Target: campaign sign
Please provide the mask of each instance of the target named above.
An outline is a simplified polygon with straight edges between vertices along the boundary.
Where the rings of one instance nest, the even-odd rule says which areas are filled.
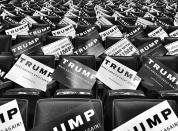
[[[23,54],[21,56],[15,64],[11,69],[6,75],[5,78],[9,79],[14,82],[26,88],[34,88],[39,89],[41,90],[46,91],[46,87],[48,83],[52,80],[51,76],[54,70],[54,69],[51,68],[29,57]]]
[[[145,37],[145,33],[144,32],[143,27],[139,26],[139,27],[134,28],[136,29],[131,29],[130,32],[129,30],[125,36],[126,37],[130,39],[139,38],[144,38]]]
[[[47,123],[42,124],[30,130],[31,131],[104,131],[104,129],[93,106],[93,105],[90,101],[83,104],[82,104],[69,110],[68,112],[64,112],[64,114],[59,116],[59,115],[55,118],[53,119],[55,120],[50,121]]]
[[[137,48],[126,38],[122,38],[122,39],[107,49],[105,50],[104,54],[108,55],[109,56],[132,56],[136,51],[137,53]]]
[[[34,19],[29,16],[25,16],[25,18],[24,18],[18,23],[23,24],[28,24],[30,28],[31,26],[32,28],[32,24],[37,24],[37,23]]]
[[[95,38],[98,36],[99,36],[99,34],[95,26],[93,26],[86,29],[86,30],[75,35],[78,37],[85,37],[89,39],[92,38],[90,39]]]
[[[157,60],[156,59],[149,57],[151,58],[147,58],[144,63],[140,70],[138,72],[138,76],[142,78],[144,81],[149,83],[155,86],[155,90],[169,90],[178,89],[178,74],[171,69],[167,67],[163,64]]]
[[[56,59],[58,59],[60,55],[69,55],[73,54],[73,50],[74,48],[71,42],[68,37],[64,37],[66,38],[63,38],[47,45],[42,47],[41,48],[44,54],[47,55],[54,55]]]
[[[76,28],[78,24],[74,21],[71,19],[67,17],[64,17],[58,24],[71,25],[75,26]]]
[[[160,26],[161,27],[159,27],[148,34],[149,37],[160,37],[161,40],[164,40],[165,37],[169,37],[166,31]]]
[[[10,24],[19,24],[19,23],[8,16],[5,16],[4,20],[6,20],[4,21]]]
[[[174,31],[169,34],[170,37],[178,37],[178,29]]]
[[[167,55],[178,55],[178,41],[175,41],[175,42],[165,45],[165,47],[168,51]]]
[[[99,24],[104,25],[113,25],[111,22],[104,17],[103,16],[99,16],[98,15],[97,20],[99,23]]]
[[[35,54],[39,52],[41,52],[42,43],[41,42],[39,37],[38,36],[34,36],[33,38],[27,40],[15,45],[11,47],[12,53],[15,55],[13,56],[18,56],[22,54],[30,55],[31,54]]]
[[[52,31],[53,36],[72,36],[70,37],[75,38],[76,34],[76,32],[73,26],[73,24],[72,26],[71,24],[67,26],[56,30]]]
[[[107,36],[112,37],[123,37],[123,34],[122,33],[116,25],[114,25],[114,26],[98,34],[102,37],[103,42],[106,38],[107,37],[109,37]]]
[[[107,56],[102,64],[99,69],[96,75],[96,79],[97,78],[106,85],[113,90],[124,89],[131,89],[136,90],[141,80],[142,79],[137,76],[137,72],[136,72],[133,70],[120,63],[113,59],[108,56]]]
[[[42,36],[47,34],[52,31],[51,30],[50,26],[45,26],[47,27],[40,27],[33,30],[31,30],[27,33],[30,35],[33,35]]]
[[[1,123],[0,121],[0,131],[25,131],[25,129],[21,114],[16,100],[14,100],[12,101],[7,103],[0,106],[0,117],[1,115],[0,119]]]
[[[164,101],[159,104],[156,105],[142,113],[130,120],[121,125],[112,131],[114,131],[150,131],[177,131],[178,129],[178,119],[172,108],[167,101]]]
[[[74,52],[75,55],[93,55],[97,58],[99,56],[104,53],[105,50],[103,46],[98,39],[94,38],[96,39],[90,39],[90,40],[85,43],[87,44],[84,44],[75,49]]]
[[[23,25],[18,26],[7,30],[5,31],[6,35],[12,35],[12,38],[15,39],[16,39],[16,36],[19,35],[28,35],[29,28],[27,24],[23,24]]]
[[[96,81],[95,74],[96,76],[96,71],[95,71],[92,69],[73,59],[69,57],[65,56],[61,56],[59,60],[59,64],[54,72],[52,76],[52,78],[66,86],[66,87],[70,88],[74,88],[91,89],[93,87]]]
[[[142,44],[141,46],[137,47],[138,50],[135,54],[143,56],[161,56],[165,55],[168,51],[167,50],[162,44],[161,40],[156,38],[154,39]]]
[[[55,23],[53,23],[50,19],[45,16],[41,16],[40,19],[45,22],[45,23],[50,25],[54,27],[56,26]]]
[[[139,25],[144,27],[145,29],[147,26],[148,25],[154,25],[154,23],[145,19],[144,19],[140,17],[138,17],[136,21],[135,25]]]

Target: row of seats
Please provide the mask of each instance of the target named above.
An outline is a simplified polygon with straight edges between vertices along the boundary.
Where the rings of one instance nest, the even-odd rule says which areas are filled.
[[[158,104],[163,101],[165,100],[160,97],[162,99],[149,99],[145,97],[138,93],[130,92],[130,94],[125,95],[121,94],[117,94],[117,98],[115,100],[112,95],[107,97],[109,97],[108,102],[111,102],[109,103],[102,103],[101,100],[97,99],[75,98],[77,99],[70,98],[66,98],[40,99],[36,99],[30,100],[31,98],[36,96],[34,96],[28,97],[29,100],[21,99],[17,99],[24,123],[25,126],[27,130],[33,127],[39,126],[41,124],[48,122],[70,110],[70,109],[80,105],[83,103],[87,103],[88,101],[92,102],[93,105],[103,126],[105,125],[105,129],[106,131],[110,131],[138,115],[139,114]],[[172,95],[174,97],[170,97],[168,94],[170,100],[168,100],[169,104],[173,109],[177,116],[178,112],[177,101],[174,99],[178,97],[176,93],[176,96]],[[0,105],[4,104],[13,99],[9,98],[1,98],[0,101]],[[34,107],[34,101],[36,101],[37,102],[36,107]],[[167,97],[162,97],[165,98]],[[132,98],[130,99],[127,98]]]

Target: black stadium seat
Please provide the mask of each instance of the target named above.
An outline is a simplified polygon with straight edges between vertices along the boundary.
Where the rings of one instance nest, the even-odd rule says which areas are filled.
[[[91,101],[95,109],[98,114],[98,116],[102,124],[104,124],[103,120],[103,116],[102,105],[101,101],[96,99],[75,99],[71,98],[66,99],[58,98],[55,98],[51,99],[46,99],[40,100],[37,102],[36,113],[35,111],[34,127],[47,122],[52,120],[56,117],[61,115],[66,112],[70,109],[80,105],[89,101]]]
[[[160,103],[165,100],[151,99],[117,99],[113,101],[112,118],[112,129],[113,129],[121,125],[143,112],[156,105]],[[178,115],[178,111],[176,102],[174,101],[168,101],[170,105],[176,114],[177,115]]]

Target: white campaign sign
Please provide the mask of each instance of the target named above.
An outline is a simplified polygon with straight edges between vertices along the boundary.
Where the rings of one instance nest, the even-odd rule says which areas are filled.
[[[178,29],[174,31],[169,34],[170,37],[178,37]]]
[[[72,36],[70,37],[75,38],[76,34],[76,30],[74,29],[73,24],[72,26],[71,24],[63,28],[56,30],[52,31],[53,36]]]
[[[131,89],[136,90],[141,80],[141,78],[137,76],[137,72],[136,72],[133,70],[120,63],[113,59],[107,56],[99,69],[96,75],[96,79],[97,78],[106,85],[113,90],[124,89]]]
[[[147,27],[147,25],[154,25],[154,23],[140,17],[138,17],[136,21],[135,25],[140,25],[144,27]]]
[[[9,29],[5,31],[6,33],[6,35],[12,35],[12,38],[15,39],[16,39],[16,36],[19,35],[28,35],[29,28],[27,24],[22,24],[24,25],[21,25],[17,27],[15,27],[11,29]]]
[[[99,16],[98,15],[97,20],[101,25],[113,25],[111,22],[104,17],[103,16]]]
[[[74,21],[67,17],[65,17],[58,23],[60,24],[69,25],[73,24],[71,25],[74,25],[76,28],[78,24]]]
[[[48,83],[52,80],[51,75],[54,71],[55,70],[51,68],[31,58],[30,57],[23,54],[21,56],[15,64],[11,69],[6,75],[5,78],[9,79],[14,82],[26,88],[34,88],[39,89],[45,91],[46,91],[46,87]]]
[[[105,54],[111,56],[131,56],[136,52],[138,51],[136,47],[126,38],[124,38],[122,39],[107,49],[106,48]]]
[[[177,55],[178,53],[178,41],[176,41],[167,45],[165,45],[165,47],[168,51],[167,55]]]
[[[22,19],[19,23],[22,24],[28,24],[31,28],[32,24],[36,24],[37,22],[29,16],[26,16],[26,17]]]
[[[0,122],[1,120],[0,125],[0,131],[25,131],[25,129],[21,114],[16,100],[14,100],[12,101],[7,103],[0,106],[0,115],[1,113]]]
[[[113,130],[114,131],[138,131],[142,130],[147,131],[178,131],[178,119],[176,115],[171,107],[167,101],[164,101],[157,105],[140,114],[132,119],[125,123]]]
[[[73,50],[74,48],[71,42],[68,37],[65,37],[65,38],[58,40],[52,43],[45,46],[41,47],[42,50],[45,55],[55,55],[56,60],[58,58],[59,58],[60,55],[69,55],[73,54]]]
[[[109,37],[107,36],[112,37],[123,37],[123,34],[122,33],[116,25],[112,27],[107,30],[104,31],[98,34],[102,37],[103,42],[105,39],[107,38],[105,37]]]
[[[160,37],[161,40],[164,40],[165,37],[169,37],[165,30],[161,27],[158,27],[158,28],[148,34],[149,37]]]

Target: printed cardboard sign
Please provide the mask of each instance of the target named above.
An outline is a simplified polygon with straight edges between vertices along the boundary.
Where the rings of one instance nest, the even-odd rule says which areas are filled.
[[[154,23],[140,17],[138,17],[136,21],[135,25],[140,25],[144,27],[145,29],[147,26],[148,25],[154,25]]]
[[[105,50],[104,54],[108,55],[109,56],[132,56],[136,51],[137,53],[137,48],[126,38],[122,38],[122,39],[107,49]]]
[[[84,31],[77,34],[75,35],[78,37],[83,37],[87,36],[87,37],[90,35],[88,34],[93,34],[93,36],[96,36],[92,33],[96,31],[97,31],[96,28],[97,27],[93,26],[89,28],[88,28]],[[89,37],[89,38],[93,38],[91,37]],[[98,33],[99,32],[97,32],[97,33]],[[97,34],[96,33],[96,35],[97,35]]]
[[[8,23],[11,24],[19,24],[19,23],[8,16],[5,16],[4,20]]]
[[[47,15],[37,10],[36,10],[33,15],[34,16],[47,16]]]
[[[107,36],[112,37],[123,37],[123,34],[122,33],[116,25],[98,34],[102,37],[103,42],[106,38],[107,37],[109,37]]]
[[[36,24],[37,22],[29,16],[26,16],[26,17],[22,19],[19,23],[22,24],[28,24],[31,28],[32,26],[32,24]]]
[[[141,46],[137,47],[138,50],[135,54],[143,56],[161,56],[165,55],[168,51],[167,50],[162,44],[162,42],[158,39],[156,38],[154,39],[142,44]]]
[[[178,41],[176,41],[167,45],[165,45],[165,47],[168,51],[167,55],[178,55]]]
[[[143,27],[139,26],[139,27],[134,28],[136,29],[132,29],[124,36],[130,39],[137,38],[144,38],[145,36],[145,34],[143,30]]]
[[[0,126],[0,130],[3,131],[9,131],[7,130],[14,131],[25,131],[25,129],[21,114],[16,100],[12,100],[14,101],[11,101],[7,103],[0,106],[0,112],[1,116],[0,120],[1,120]]]
[[[48,34],[50,31],[51,33],[51,29],[50,26],[45,26],[47,27],[42,27],[34,29],[35,30],[31,30],[27,33],[30,35],[34,35],[41,36]]]
[[[6,75],[5,78],[9,79],[14,82],[26,88],[34,88],[39,89],[45,91],[46,91],[46,85],[52,80],[51,76],[54,70],[54,69],[51,68],[29,57],[23,54],[21,56],[15,64],[11,69]]]
[[[178,119],[172,108],[167,101],[164,101],[159,104],[156,105],[142,113],[130,120],[113,130],[114,131],[141,131],[139,130],[146,131],[177,131],[178,129]]]
[[[71,24],[67,26],[57,30],[52,31],[53,36],[71,36],[73,40],[74,37],[75,39],[76,34],[76,30],[74,29],[73,24],[72,26]]]
[[[94,55],[96,58],[102,54],[104,54],[102,53],[106,50],[104,48],[97,38],[93,38],[95,39],[90,39],[90,40],[86,42],[86,44],[80,46],[74,50],[74,54],[77,55]]]
[[[173,90],[178,88],[178,74],[171,69],[167,67],[163,64],[157,60],[153,58],[147,58],[144,63],[140,70],[138,72],[138,76],[141,77],[144,81],[148,82],[154,86],[155,90]]]
[[[56,59],[58,59],[60,55],[69,55],[73,54],[73,50],[74,48],[71,42],[68,37],[64,37],[66,38],[63,38],[47,45],[42,47],[41,48],[44,54],[47,55],[54,55]]]
[[[35,53],[41,52],[42,43],[41,42],[39,37],[36,36],[28,40],[22,42],[11,47],[12,53],[15,55],[13,56],[18,56],[22,54],[30,55],[31,54],[37,54]]]
[[[74,88],[91,89],[93,87],[96,81],[95,74],[96,76],[96,71],[88,67],[73,59],[66,56],[61,56],[59,62],[59,64],[53,74],[52,77],[53,78],[64,85],[69,88]]]
[[[161,27],[159,27],[148,34],[149,37],[160,37],[161,40],[164,40],[165,37],[169,37],[166,31],[160,26]]]
[[[146,12],[144,16],[146,18],[153,18],[154,20],[155,16],[148,12]]]
[[[22,25],[9,29],[5,31],[6,33],[6,35],[12,35],[12,38],[15,39],[16,39],[16,36],[19,35],[28,35],[29,28],[27,24],[23,24],[25,25]]]
[[[178,37],[178,29],[174,31],[169,34],[170,37]]]
[[[99,16],[98,15],[97,20],[101,25],[113,25],[111,22],[104,17],[103,16]]]
[[[29,131],[83,131],[90,131],[88,130],[97,131],[104,131],[103,126],[102,126],[97,114],[91,102],[87,102],[84,104],[82,104],[69,110],[69,111],[60,116],[58,116],[53,120],[36,127],[35,127]]]
[[[74,21],[67,17],[65,17],[58,23],[61,24],[68,25],[72,25],[76,27],[77,27],[78,24]]]
[[[55,23],[54,23],[49,19],[45,16],[41,16],[40,19],[45,22],[45,23],[50,25],[54,27],[56,26]]]
[[[5,9],[4,9],[1,15],[4,19],[5,16],[15,16],[15,15],[11,13]]]
[[[136,90],[141,80],[142,79],[137,76],[137,72],[136,72],[133,70],[120,63],[113,59],[107,56],[102,64],[99,69],[96,75],[97,80],[98,79],[106,85],[113,90],[124,89],[131,89]]]
[[[130,23],[126,22],[122,17],[117,17],[116,21],[118,22],[123,26],[130,26]]]

